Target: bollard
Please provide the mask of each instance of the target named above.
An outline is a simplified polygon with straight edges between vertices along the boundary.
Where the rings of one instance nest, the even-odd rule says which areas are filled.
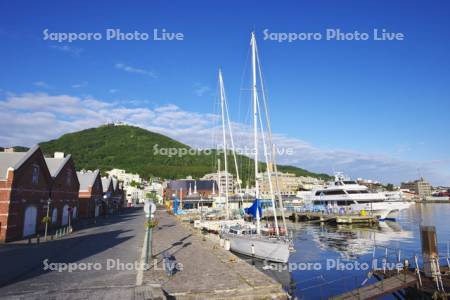
[[[28,240],[28,241],[29,246],[32,242],[31,237],[29,237]]]
[[[435,263],[438,258],[438,253],[436,231],[435,226],[420,226],[421,242],[422,248],[423,262],[424,274],[428,277],[432,277],[437,271],[436,263]]]
[[[230,241],[229,240],[225,240],[224,242],[224,246],[225,250],[229,251],[230,249]]]
[[[37,234],[36,241],[39,246],[40,243],[40,236],[41,235]]]
[[[54,234],[50,235],[50,239],[53,240],[54,240],[54,235],[52,235]]]

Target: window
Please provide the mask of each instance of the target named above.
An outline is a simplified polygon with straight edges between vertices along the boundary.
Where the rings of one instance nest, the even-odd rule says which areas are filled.
[[[38,184],[39,178],[39,166],[37,165],[33,165],[32,168],[32,183],[34,184]]]
[[[357,184],[357,182],[353,181],[343,181],[344,184]]]
[[[324,196],[333,195],[343,195],[345,194],[344,190],[328,190],[326,191],[318,191],[316,192],[316,196],[322,196],[322,193]]]
[[[347,193],[350,194],[365,194],[370,193],[366,190],[348,190]]]
[[[66,172],[66,184],[67,186],[71,186],[71,180],[72,174],[71,169],[67,169]]]

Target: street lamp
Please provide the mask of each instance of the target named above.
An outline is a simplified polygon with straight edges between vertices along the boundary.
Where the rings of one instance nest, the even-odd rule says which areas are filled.
[[[50,197],[47,201],[47,211],[46,215],[45,230],[45,240],[47,240],[48,225],[49,221],[49,210],[51,202],[51,201]]]

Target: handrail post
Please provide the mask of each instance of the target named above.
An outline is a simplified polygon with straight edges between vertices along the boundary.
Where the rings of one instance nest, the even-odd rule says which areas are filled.
[[[415,270],[419,280],[419,284],[421,288],[422,285],[422,281],[421,278],[419,265],[418,263],[418,259],[417,255],[414,256],[416,267],[416,269]]]

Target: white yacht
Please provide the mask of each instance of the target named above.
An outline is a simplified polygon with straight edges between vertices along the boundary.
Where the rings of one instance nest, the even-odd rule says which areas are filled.
[[[367,214],[376,216],[381,220],[392,218],[396,212],[408,208],[410,203],[401,199],[396,200],[387,197],[386,192],[378,192],[369,190],[366,186],[358,184],[359,183],[346,177],[341,173],[336,173],[334,181],[323,188],[312,191],[310,199],[306,203],[311,205],[317,209],[330,209],[340,211],[347,211],[360,212],[364,210]]]
[[[231,250],[246,255],[273,262],[287,263],[290,255],[290,250],[292,246],[292,241],[286,236],[281,235],[281,230],[278,225],[277,216],[277,212],[275,208],[275,195],[278,195],[279,205],[283,223],[283,229],[286,235],[287,229],[281,196],[278,186],[278,177],[275,176],[276,183],[274,187],[272,181],[271,172],[267,172],[270,194],[271,206],[274,217],[274,236],[266,236],[261,233],[260,220],[262,216],[262,208],[260,204],[260,197],[258,179],[255,183],[255,200],[252,206],[246,210],[248,214],[251,210],[256,222],[256,229],[254,230],[239,226],[224,226],[221,235],[223,239],[229,241]],[[261,140],[266,168],[270,165],[274,166],[275,170],[275,174],[277,174],[277,167],[271,132],[266,98],[263,92],[258,93],[257,85],[258,81],[260,86],[260,91],[264,91],[261,69],[257,48],[255,35],[253,31],[251,36],[252,68],[252,93],[253,115],[254,155],[254,164],[255,178],[258,178],[259,174],[258,170],[259,164],[258,148]]]

